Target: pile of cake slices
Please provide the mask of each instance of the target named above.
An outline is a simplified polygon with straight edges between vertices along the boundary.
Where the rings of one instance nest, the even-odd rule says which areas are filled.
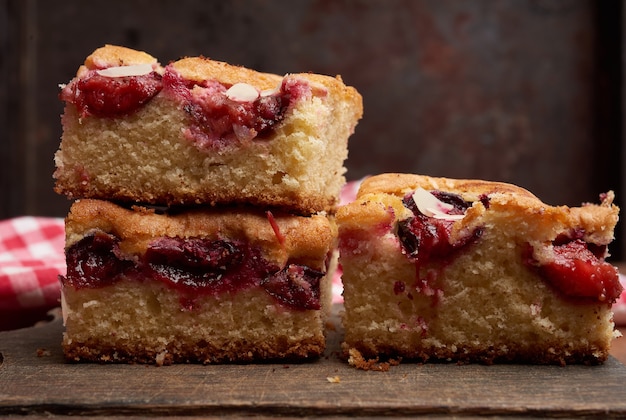
[[[200,57],[183,59],[163,67],[149,54],[116,46],[106,46],[93,52],[70,83],[62,87],[60,98],[65,102],[62,143],[56,155],[56,191],[75,200],[66,219],[67,274],[62,279],[62,303],[65,328],[63,347],[68,360],[115,361],[156,363],[193,362],[209,363],[280,359],[305,359],[320,356],[325,348],[324,323],[330,309],[332,275],[336,267],[336,227],[332,218],[343,183],[348,140],[362,114],[362,100],[357,91],[337,78],[310,74],[268,75]]]
[[[399,360],[559,364],[603,362],[616,335],[611,307],[622,291],[617,271],[606,259],[619,215],[612,192],[601,195],[599,204],[586,203],[580,207],[550,206],[520,187],[504,183],[389,173],[364,179],[354,202],[338,207],[338,196],[343,186],[348,140],[362,114],[362,97],[338,77],[309,74],[269,75],[201,57],[186,58],[163,66],[148,53],[107,45],[93,52],[59,96],[67,104],[62,118],[63,136],[56,158],[56,191],[74,200],[66,221],[67,275],[61,278],[64,324],[63,349],[68,360],[157,363],[193,362],[210,363],[319,358],[325,348],[325,321],[330,311],[331,277],[339,263],[342,269],[344,308],[342,353],[351,365],[364,369],[379,369]]]

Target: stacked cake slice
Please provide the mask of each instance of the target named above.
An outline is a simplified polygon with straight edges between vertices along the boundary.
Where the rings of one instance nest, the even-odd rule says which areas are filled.
[[[319,356],[325,348],[324,321],[330,305],[330,279],[334,267],[335,225],[332,217],[344,182],[347,141],[362,114],[361,97],[355,89],[344,85],[340,78],[309,74],[271,75],[203,58],[186,58],[163,67],[147,53],[107,45],[91,54],[70,83],[62,87],[61,98],[65,103],[62,144],[55,157],[56,191],[75,201],[66,220],[67,275],[61,279],[65,330],[63,345],[68,360],[144,362],[161,364],[188,361],[205,363],[270,359],[299,359]]]

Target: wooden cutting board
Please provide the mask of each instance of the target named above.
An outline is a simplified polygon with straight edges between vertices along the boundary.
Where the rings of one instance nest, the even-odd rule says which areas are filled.
[[[338,355],[342,331],[330,331],[327,353],[319,360],[298,364],[194,365],[153,366],[133,365],[69,364],[64,361],[60,345],[62,325],[58,315],[53,321],[37,327],[0,333],[0,417],[11,415],[104,416],[147,416],[158,417],[179,416],[214,417],[230,415],[241,416],[409,416],[425,415],[450,416],[575,417],[579,416],[626,417],[626,367],[612,357],[602,366],[556,366],[421,364],[404,363],[385,372],[363,371],[349,367]]]

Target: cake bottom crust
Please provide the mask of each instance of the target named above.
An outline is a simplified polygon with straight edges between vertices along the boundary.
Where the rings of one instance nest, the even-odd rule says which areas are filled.
[[[252,289],[218,296],[185,294],[175,291],[156,281],[120,281],[112,285],[91,289],[76,289],[64,287],[62,297],[64,321],[66,328],[63,338],[63,347],[66,359],[70,361],[149,363],[160,365],[175,363],[217,363],[283,360],[302,360],[320,356],[325,348],[324,326],[328,305],[323,303],[323,310],[303,310],[287,308],[279,304],[263,290]]]
[[[489,365],[497,363],[509,363],[551,365],[561,365],[576,364],[595,365],[603,363],[608,357],[608,348],[602,343],[587,342],[583,343],[570,342],[566,343],[556,341],[552,343],[546,342],[536,345],[521,346],[514,343],[509,343],[477,345],[445,346],[438,348],[426,346],[422,348],[402,349],[402,344],[389,341],[382,343],[372,343],[367,340],[359,341],[354,339],[351,344],[343,343],[342,348],[344,355],[353,366],[367,370],[366,366],[374,366],[381,361],[440,362],[444,363],[453,362],[458,364],[479,363]]]
[[[290,346],[278,339],[251,344],[245,340],[230,343],[232,348],[223,348],[203,342],[199,343],[172,343],[162,350],[146,348],[141,344],[113,347],[108,341],[95,339],[79,344],[73,344],[64,339],[63,348],[66,359],[71,362],[87,361],[109,363],[131,363],[166,365],[177,363],[193,363],[212,364],[238,362],[237,363],[253,362],[262,360],[267,362],[278,361],[291,361],[295,362],[317,357],[324,352],[324,341],[313,337]]]

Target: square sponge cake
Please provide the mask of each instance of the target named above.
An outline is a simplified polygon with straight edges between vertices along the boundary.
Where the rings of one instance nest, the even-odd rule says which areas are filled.
[[[356,89],[345,85],[341,78],[309,73],[295,73],[282,76],[260,72],[203,57],[187,57],[163,66],[150,54],[123,47],[108,45],[94,51],[85,61],[71,81],[62,87],[60,98],[66,103],[62,118],[63,132],[60,147],[55,156],[55,190],[71,199],[87,198],[162,205],[228,204],[239,203],[288,209],[293,213],[308,214],[336,209],[340,190],[346,181],[344,163],[348,153],[348,141],[363,113],[362,99]]]
[[[336,266],[336,229],[333,220],[323,215],[296,216],[246,208],[233,209],[195,208],[180,212],[162,213],[143,207],[124,208],[107,200],[81,199],[74,203],[66,220],[66,246],[67,274],[61,278],[64,324],[63,349],[69,361],[130,362],[165,364],[180,362],[218,363],[270,360],[304,360],[320,356],[325,348],[324,328],[331,302],[331,277]]]
[[[366,368],[379,358],[487,363],[506,362],[547,364],[600,363],[606,359],[612,339],[619,334],[614,328],[611,306],[621,292],[617,269],[606,261],[608,245],[612,242],[619,209],[613,203],[613,193],[602,194],[600,204],[585,204],[580,207],[549,206],[526,190],[513,185],[488,181],[439,178],[408,174],[382,174],[366,179],[362,184],[355,201],[339,209],[337,215],[345,308],[343,350],[353,365]]]

